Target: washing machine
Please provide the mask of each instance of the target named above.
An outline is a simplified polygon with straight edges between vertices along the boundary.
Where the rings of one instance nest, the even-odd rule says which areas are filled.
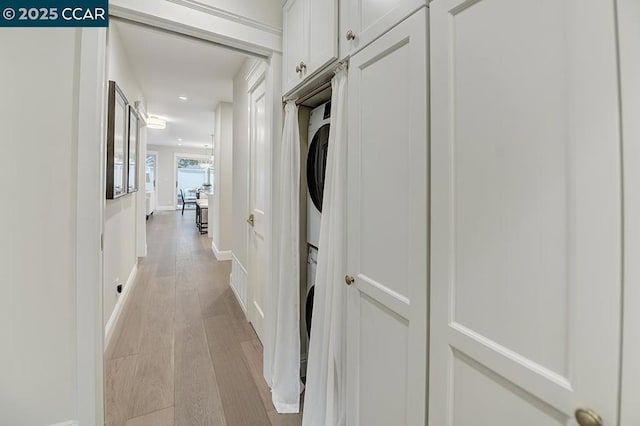
[[[319,236],[324,188],[327,153],[329,138],[331,103],[330,101],[315,108],[311,111],[309,123],[309,133],[308,138],[309,144],[306,163],[308,196],[307,197],[307,242],[312,246],[317,248],[319,244]]]

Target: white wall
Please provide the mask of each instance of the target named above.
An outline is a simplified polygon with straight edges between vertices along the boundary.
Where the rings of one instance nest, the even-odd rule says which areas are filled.
[[[76,387],[75,246],[77,145],[76,124],[79,29],[2,28],[0,32],[0,51],[2,55],[0,79],[5,82],[0,107],[0,127],[2,131],[3,153],[0,157],[0,189],[3,199],[3,207],[0,211],[0,292],[0,424],[16,426],[27,425],[49,425],[77,418]],[[24,162],[40,171],[36,174],[22,172]]]
[[[115,200],[107,200],[104,219],[104,267],[103,271],[104,281],[103,297],[104,309],[104,321],[106,325],[113,312],[119,296],[116,291],[116,281],[123,285],[127,282],[137,261],[136,219],[138,213],[143,214],[144,204],[140,203],[140,209],[137,208],[139,197],[145,190],[136,193],[127,195]],[[123,47],[123,41],[113,25],[108,31],[108,79],[116,82],[132,105],[137,101],[144,101],[144,96],[137,77],[134,73]],[[143,179],[140,183],[143,189]],[[142,133],[147,132],[143,127]]]
[[[232,252],[244,268],[248,267],[247,241],[248,231],[245,220],[249,213],[248,194],[249,160],[249,105],[247,76],[250,70],[254,67],[258,60],[249,57],[244,63],[234,78],[233,93],[233,166],[232,179],[233,183],[232,200],[232,209],[233,215],[231,223],[232,231]]]
[[[174,154],[190,154],[195,155],[204,156],[208,153],[204,148],[200,149],[194,148],[188,148],[177,146],[147,145],[147,151],[156,151],[158,154],[156,176],[156,187],[157,205],[158,209],[175,208],[174,191],[175,184],[174,167],[175,159]],[[210,156],[210,148],[208,152]]]
[[[214,169],[215,173],[214,186],[214,203],[212,212],[213,216],[212,231],[213,241],[218,251],[232,251],[232,203],[233,141],[233,107],[231,103],[221,102],[216,110],[215,119],[215,162]],[[238,212],[241,217],[244,212]]]

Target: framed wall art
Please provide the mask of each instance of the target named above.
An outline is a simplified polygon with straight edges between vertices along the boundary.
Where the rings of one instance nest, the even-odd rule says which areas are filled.
[[[107,131],[106,186],[106,199],[113,199],[119,198],[127,193],[127,177],[128,169],[127,165],[128,119],[128,102],[123,92],[114,81],[109,81],[108,88],[108,108]]]
[[[133,106],[129,105],[128,110],[128,117],[129,121],[128,132],[128,168],[127,179],[128,183],[127,192],[131,193],[138,191],[138,167],[139,145],[139,128],[140,118],[138,113]]]

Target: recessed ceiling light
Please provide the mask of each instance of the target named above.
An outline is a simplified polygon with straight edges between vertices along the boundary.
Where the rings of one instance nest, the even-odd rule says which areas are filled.
[[[184,96],[179,96],[179,100],[183,101],[187,101],[188,99],[188,97],[183,95]]]
[[[182,146],[182,143],[178,143],[178,146]]]
[[[176,139],[180,142],[181,142],[184,140],[181,138]]]

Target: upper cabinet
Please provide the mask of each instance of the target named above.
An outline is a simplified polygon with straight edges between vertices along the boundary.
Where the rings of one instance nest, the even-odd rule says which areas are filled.
[[[340,58],[342,59],[352,55],[376,39],[409,16],[429,1],[425,0],[342,0],[340,8]]]
[[[338,14],[337,0],[288,0],[283,7],[283,27],[284,31],[283,42],[283,87],[284,93],[288,93],[306,79],[337,59],[338,55]]]

